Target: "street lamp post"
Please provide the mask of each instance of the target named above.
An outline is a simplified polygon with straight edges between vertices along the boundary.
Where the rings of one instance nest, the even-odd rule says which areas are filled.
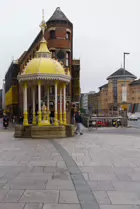
[[[125,55],[129,55],[131,53],[124,52],[123,62],[124,74],[124,87],[126,83],[125,68]]]
[[[124,79],[123,92],[123,96],[122,94],[123,98],[123,102],[127,102],[127,94],[126,81],[126,76],[125,63],[125,56],[131,54],[129,53],[124,52],[123,57],[123,65],[124,75]]]
[[[124,95],[124,102],[127,102],[127,93],[126,80],[126,76],[125,63],[125,56],[131,54],[127,52],[124,52],[123,62],[124,74],[124,88],[123,86],[124,92],[123,91]],[[124,124],[122,125],[127,126],[128,121],[127,120],[127,111],[124,110],[124,117],[123,115],[124,119],[124,123],[123,121]]]

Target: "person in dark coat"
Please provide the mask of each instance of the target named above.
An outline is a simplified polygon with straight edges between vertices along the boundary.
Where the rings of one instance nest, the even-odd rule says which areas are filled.
[[[80,135],[83,135],[81,128],[82,124],[82,119],[80,111],[78,111],[75,116],[75,121],[77,126],[76,129],[75,134],[78,134],[79,131]]]

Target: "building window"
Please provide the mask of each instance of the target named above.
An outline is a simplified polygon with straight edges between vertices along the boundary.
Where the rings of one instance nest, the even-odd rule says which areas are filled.
[[[55,30],[51,30],[50,33],[50,39],[55,39]]]
[[[52,59],[53,58],[57,57],[55,55],[55,51],[53,50],[51,50],[52,55]]]
[[[70,53],[68,52],[66,52],[66,66],[68,67],[70,64]]]
[[[66,32],[66,39],[69,40],[70,40],[70,32]]]

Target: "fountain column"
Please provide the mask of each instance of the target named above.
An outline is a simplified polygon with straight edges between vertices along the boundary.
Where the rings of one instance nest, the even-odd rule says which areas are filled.
[[[54,125],[57,126],[58,126],[58,98],[57,100],[58,96],[57,94],[58,88],[58,83],[59,82],[55,81],[55,120]]]
[[[32,92],[32,98],[33,112],[33,119],[32,124],[35,125],[36,125],[36,119],[35,106],[35,87],[33,85]]]
[[[67,124],[66,115],[66,84],[63,84],[63,120],[65,126]]]
[[[41,111],[41,81],[38,81],[38,125],[41,125],[42,116]]]
[[[23,125],[26,126],[30,125],[28,123],[28,116],[27,103],[27,84],[25,81],[23,88],[23,95],[24,99],[23,97],[24,107],[24,114],[23,112],[24,116]]]

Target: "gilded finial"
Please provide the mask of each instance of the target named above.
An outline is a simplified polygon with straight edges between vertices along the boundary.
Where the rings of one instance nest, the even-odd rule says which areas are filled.
[[[44,9],[42,9],[42,21],[44,21]]]
[[[44,18],[44,8],[42,11],[42,20],[40,25],[41,31],[42,29],[43,37],[44,37],[45,30],[47,26]]]

